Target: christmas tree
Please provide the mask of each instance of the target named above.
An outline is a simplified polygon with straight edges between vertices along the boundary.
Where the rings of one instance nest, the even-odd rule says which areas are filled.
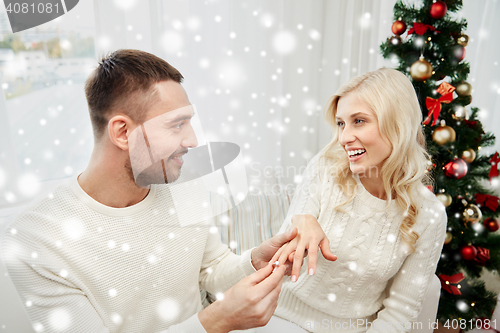
[[[470,106],[472,86],[466,81],[471,68],[465,59],[468,37],[464,32],[467,26],[466,19],[456,20],[449,14],[459,11],[462,6],[462,0],[449,0],[443,1],[423,0],[421,4],[411,5],[398,1],[394,7],[394,22],[391,29],[394,34],[381,45],[383,57],[399,61],[398,70],[406,74],[411,79],[417,93],[423,115],[423,126],[427,141],[427,148],[432,157],[428,170],[434,180],[434,185],[429,187],[446,207],[448,218],[448,228],[442,253],[436,273],[441,280],[442,288],[437,317],[443,325],[450,319],[467,320],[466,330],[481,324],[486,325],[496,304],[496,295],[486,289],[484,283],[478,279],[483,269],[496,270],[500,269],[500,235],[494,232],[500,228],[496,218],[500,199],[489,189],[488,180],[498,175],[497,164],[500,160],[498,152],[491,156],[480,155],[481,148],[493,146],[495,138],[491,133],[485,133],[477,116],[479,109]]]

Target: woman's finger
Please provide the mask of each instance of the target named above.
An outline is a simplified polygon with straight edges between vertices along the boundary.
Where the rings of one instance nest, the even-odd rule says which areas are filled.
[[[333,261],[337,260],[337,256],[335,255],[331,252],[328,238],[325,237],[319,244],[320,248],[324,258],[328,260]]]

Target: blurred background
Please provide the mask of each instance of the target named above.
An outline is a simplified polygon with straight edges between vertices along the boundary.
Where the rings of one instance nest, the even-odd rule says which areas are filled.
[[[0,4],[0,118],[0,222],[1,226],[30,202],[69,177],[78,175],[86,166],[91,154],[93,139],[83,88],[85,79],[96,64],[99,57],[119,48],[134,48],[150,52],[166,60],[185,76],[184,86],[192,103],[197,106],[207,140],[235,142],[241,147],[252,192],[277,190],[284,187],[293,188],[308,161],[330,140],[330,130],[323,120],[322,111],[330,96],[351,77],[382,67],[396,67],[399,59],[383,60],[378,47],[391,36],[394,0],[99,0],[81,0],[76,7],[61,17],[37,27],[12,34],[4,4]],[[468,81],[473,87],[471,107],[481,108],[480,118],[486,130],[500,136],[500,38],[494,27],[500,14],[500,0],[465,0],[460,16],[468,20],[467,34],[470,38],[465,59],[472,66]],[[12,318],[4,318],[0,305],[0,331],[12,332]],[[484,150],[485,155],[500,149],[500,140],[495,146]],[[498,180],[494,179],[490,185],[498,190]],[[10,295],[0,293],[2,301],[10,299]],[[409,1],[419,7],[419,1]]]

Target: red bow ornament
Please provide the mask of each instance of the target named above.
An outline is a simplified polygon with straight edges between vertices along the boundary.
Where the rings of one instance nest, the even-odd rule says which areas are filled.
[[[499,154],[497,151],[491,159],[490,158],[491,168],[489,174],[489,179],[491,182],[491,178],[500,176],[499,175],[498,166],[499,161],[500,162]]]
[[[484,206],[488,207],[491,211],[496,211],[499,205],[500,198],[497,197],[492,195],[485,194],[481,194],[477,193],[476,196],[476,204],[481,205],[479,206]]]
[[[458,287],[457,286],[464,278],[463,273],[460,273],[450,276],[442,274],[438,275],[441,282],[441,285],[443,289],[451,294],[456,295],[461,295],[461,293]]]
[[[452,86],[446,82],[442,82],[436,91],[442,95],[440,98],[436,99],[429,97],[426,98],[426,106],[429,111],[427,118],[424,120],[423,124],[428,125],[430,122],[432,116],[434,119],[431,126],[435,126],[440,114],[442,108],[441,103],[449,104],[453,99],[453,92],[456,88]]]
[[[419,35],[422,35],[427,32],[427,30],[435,31],[438,33],[440,33],[440,31],[436,30],[433,26],[421,23],[414,22],[413,27],[409,29],[408,34],[409,35],[413,34],[414,32]]]
[[[475,263],[479,265],[480,266],[485,266],[487,261],[490,259],[489,249],[477,246],[476,248],[477,250],[477,254],[475,260],[474,258]]]

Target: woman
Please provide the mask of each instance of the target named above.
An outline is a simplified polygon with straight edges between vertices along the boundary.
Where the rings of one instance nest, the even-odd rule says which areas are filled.
[[[333,131],[333,139],[309,164],[305,172],[302,185],[298,188],[281,232],[293,225],[299,228],[302,234],[280,250],[276,257],[282,263],[295,252],[291,281],[285,281],[280,295],[278,308],[269,326],[280,325],[280,318],[311,332],[408,332],[407,328],[420,312],[423,298],[438,261],[445,237],[447,218],[444,207],[424,185],[430,182],[425,171],[429,157],[425,149],[425,139],[421,126],[422,116],[413,86],[405,75],[395,70],[383,68],[354,78],[340,88],[332,98],[324,114]],[[299,270],[303,252],[309,248],[309,256],[313,250],[315,256],[308,261],[316,262],[317,234],[316,219],[329,240],[320,243],[325,257],[317,256],[317,267]],[[335,261],[328,261],[330,250],[339,258]]]

